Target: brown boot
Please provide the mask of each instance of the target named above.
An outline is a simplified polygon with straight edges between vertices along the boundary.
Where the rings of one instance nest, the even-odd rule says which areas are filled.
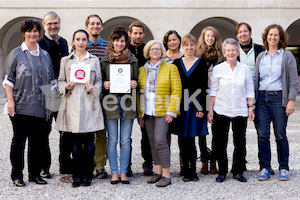
[[[216,165],[216,161],[211,161],[210,164],[210,174],[218,174],[218,171]]]
[[[208,174],[208,161],[202,161],[202,167],[200,173],[203,174]]]

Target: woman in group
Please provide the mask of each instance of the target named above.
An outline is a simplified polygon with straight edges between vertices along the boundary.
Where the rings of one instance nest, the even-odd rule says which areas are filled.
[[[214,66],[222,62],[223,61],[222,48],[222,43],[221,38],[218,32],[214,27],[208,26],[203,29],[199,38],[198,41],[196,56],[206,61],[208,70],[208,87],[210,84],[210,76],[212,72]],[[205,174],[211,173],[212,174],[217,174],[218,172],[216,166],[216,159],[213,154],[211,154],[209,149],[207,146],[206,136],[208,133],[206,116],[204,116],[203,123],[203,133],[199,137],[199,144],[201,155],[202,167],[200,173]],[[208,163],[210,159],[210,167],[208,170]]]
[[[164,58],[166,55],[166,50],[160,42],[155,40],[150,40],[144,48],[144,55],[146,59],[148,59],[144,66],[139,69],[139,90],[137,102],[139,114],[139,123],[141,127],[145,126],[149,138],[156,174],[147,181],[149,183],[156,183],[156,186],[161,187],[165,187],[171,184],[170,169],[170,149],[167,140],[167,136],[169,125],[179,113],[179,109],[181,96],[181,82],[179,73],[176,66],[165,61]]]
[[[135,89],[137,86],[138,62],[136,58],[127,47],[128,41],[128,35],[123,26],[115,26],[110,36],[112,47],[108,46],[106,49],[106,56],[101,60],[101,64],[103,72],[104,88],[104,101],[103,105],[105,110],[105,123],[108,134],[107,152],[112,175],[111,184],[116,184],[121,181],[124,184],[129,184],[129,181],[126,175],[127,169],[129,162],[131,136],[133,121],[137,116],[136,107],[133,107],[135,99],[128,98],[129,94],[121,93],[110,93],[110,64],[130,64],[130,86],[132,90],[131,93],[135,93]],[[120,138],[120,177],[119,179],[118,158],[117,151],[118,137]],[[119,127],[120,124],[120,131]]]
[[[289,155],[289,149],[288,140],[286,135],[286,131],[288,116],[294,112],[295,108],[295,101],[297,94],[298,81],[296,60],[291,52],[287,50],[284,50],[288,43],[288,37],[280,25],[274,24],[267,27],[262,35],[265,51],[259,54],[256,61],[255,82],[256,106],[255,112],[256,114],[256,127],[258,135],[258,140],[260,172],[258,176],[258,180],[264,180],[269,179],[271,167],[270,131],[270,124],[272,120],[277,146],[277,150],[279,166],[279,180],[285,181],[289,179],[289,167],[288,163]]]
[[[247,116],[251,121],[255,117],[253,109],[254,93],[254,89],[253,82],[250,70],[248,66],[237,61],[237,58],[239,54],[239,46],[237,41],[231,38],[228,38],[223,42],[222,47],[223,54],[226,60],[220,64],[216,65],[213,69],[211,76],[210,99],[209,111],[207,116],[208,120],[212,125],[213,141],[213,147],[212,151],[218,162],[219,169],[218,176],[216,179],[217,182],[222,182],[225,180],[228,169],[227,147],[230,122],[232,125],[234,148],[232,168],[233,178],[244,183],[248,180],[243,176],[243,172],[246,168],[246,138]]]
[[[174,60],[177,59],[181,58],[184,54],[181,52],[180,53],[181,41],[181,36],[174,30],[169,30],[164,36],[163,40],[163,44],[167,52],[166,51],[166,56],[164,59],[165,61],[169,63],[173,63]],[[177,126],[178,128],[177,118],[175,118],[169,126],[169,130],[167,135],[167,139],[169,147],[171,146],[171,134],[177,134]],[[184,175],[183,170],[183,165],[181,157],[181,156],[179,153],[179,158],[181,170],[180,171],[180,176],[182,176]],[[178,143],[179,145],[179,141],[178,139]]]
[[[15,186],[22,187],[26,185],[23,180],[24,158],[24,152],[26,140],[28,137],[28,163],[29,181],[39,184],[47,184],[47,182],[41,178],[40,173],[42,167],[40,160],[44,156],[43,154],[47,144],[47,136],[49,125],[48,121],[51,113],[50,108],[46,103],[49,102],[45,94],[48,91],[42,91],[40,87],[45,86],[50,90],[51,86],[51,81],[55,79],[51,59],[48,53],[40,48],[37,42],[39,38],[41,29],[40,23],[35,19],[30,19],[22,22],[21,27],[21,31],[24,41],[21,45],[11,51],[6,60],[5,66],[6,70],[3,84],[5,88],[7,96],[7,106],[13,128],[14,135],[12,140],[10,156],[12,167],[11,178]]]
[[[180,52],[181,38],[179,34],[174,30],[170,30],[164,35],[163,44],[164,46],[167,52],[166,51],[166,56],[165,61],[171,63],[176,59],[180,58],[184,55],[182,54],[184,53]]]
[[[86,51],[89,39],[88,33],[84,30],[81,29],[74,32],[73,37],[73,44],[75,48],[70,55],[62,58],[60,67],[60,71],[58,79],[58,83],[59,91],[63,96],[58,115],[56,125],[59,131],[67,132],[73,134],[73,144],[72,148],[73,162],[73,187],[86,186],[90,186],[93,177],[94,161],[94,132],[104,129],[104,122],[102,110],[100,103],[99,97],[102,90],[102,80],[99,59]],[[90,71],[90,75],[89,80],[85,83],[71,82],[71,69],[79,65],[80,64],[86,66]]]
[[[183,163],[183,168],[184,176],[183,181],[198,181],[199,179],[196,173],[196,165],[197,153],[195,143],[195,136],[201,136],[203,127],[205,119],[203,118],[206,111],[206,95],[208,76],[207,70],[206,61],[195,56],[197,42],[195,37],[191,34],[187,34],[183,39],[182,43],[182,47],[186,55],[180,59],[176,59],[173,63],[177,66],[180,74],[182,85],[182,95],[188,91],[188,97],[193,99],[195,101],[190,101],[190,99],[187,102],[185,98],[181,99],[180,114],[178,118],[178,127],[179,145],[182,159]]]

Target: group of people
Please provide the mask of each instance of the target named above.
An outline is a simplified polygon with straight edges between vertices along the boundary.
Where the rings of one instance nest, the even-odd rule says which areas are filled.
[[[284,50],[288,42],[287,35],[280,25],[274,24],[267,27],[262,35],[263,47],[254,43],[251,38],[252,28],[246,23],[237,24],[235,31],[238,41],[232,38],[225,39],[223,43],[217,30],[211,26],[204,28],[198,40],[189,33],[182,38],[174,29],[165,34],[163,42],[152,40],[144,45],[145,27],[141,21],[133,21],[127,33],[122,25],[114,27],[110,36],[110,42],[99,36],[104,27],[101,18],[94,14],[87,17],[84,29],[76,30],[73,35],[73,47],[69,55],[67,41],[58,34],[60,27],[60,18],[56,13],[51,11],[44,16],[42,25],[46,33],[40,38],[41,24],[35,19],[29,19],[22,22],[21,31],[24,41],[20,46],[12,50],[5,63],[6,71],[3,83],[7,96],[7,108],[13,127],[13,136],[10,156],[12,167],[11,178],[15,186],[22,187],[26,185],[23,179],[25,141],[28,137],[28,164],[29,180],[38,184],[48,184],[43,178],[51,178],[50,168],[51,160],[49,138],[53,117],[60,135],[59,169],[61,174],[72,174],[72,187],[90,186],[95,172],[98,179],[108,178],[105,168],[107,156],[111,172],[111,184],[130,184],[128,177],[132,176],[131,165],[131,136],[134,118],[138,120],[142,135],[141,146],[144,175],[151,177],[146,181],[159,187],[165,187],[171,184],[170,167],[170,152],[171,134],[177,134],[180,152],[179,159],[184,182],[199,180],[196,170],[197,155],[195,137],[198,136],[202,163],[201,174],[218,174],[215,181],[223,183],[228,172],[227,146],[230,123],[232,127],[234,146],[233,161],[231,170],[234,179],[243,182],[247,181],[243,174],[246,169],[246,132],[248,119],[254,121],[258,136],[258,154],[260,170],[257,180],[267,180],[274,172],[271,167],[270,132],[270,125],[272,121],[276,138],[280,180],[289,180],[289,149],[286,131],[288,116],[294,112],[298,85],[297,66],[295,59],[291,52]],[[113,79],[112,67],[117,65],[126,68],[130,73],[128,82],[129,90],[125,93],[112,91],[116,83]],[[71,71],[78,65],[88,66],[89,80],[83,83],[75,82]],[[212,124],[212,135],[211,150],[207,147],[208,122]],[[119,162],[117,148],[120,143]]]

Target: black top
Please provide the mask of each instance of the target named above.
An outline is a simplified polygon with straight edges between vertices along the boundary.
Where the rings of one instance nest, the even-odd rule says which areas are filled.
[[[206,98],[208,86],[207,84],[208,82],[208,71],[206,61],[203,59],[198,59],[195,63],[190,69],[191,70],[187,71],[186,70],[183,63],[182,58],[178,59],[175,59],[173,63],[174,64],[178,67],[178,70],[181,78],[182,86],[181,110],[181,113],[183,113],[184,105],[184,90],[188,88],[189,94],[190,95],[192,95],[197,89],[201,89],[201,93],[194,98],[199,98],[200,102],[199,102],[203,109],[203,111],[206,111]]]
[[[147,61],[148,60],[144,57],[144,53],[143,51],[145,44],[143,43],[138,47],[137,48],[129,43],[128,49],[132,52],[130,53],[133,53],[138,60],[138,68],[142,67]]]
[[[57,43],[55,40],[52,40],[50,39],[45,35],[38,40],[38,42],[41,48],[48,52],[50,56],[52,61],[55,78],[57,79],[59,75],[60,63],[61,58],[65,56],[69,55],[68,47],[67,42],[64,38],[60,37]]]

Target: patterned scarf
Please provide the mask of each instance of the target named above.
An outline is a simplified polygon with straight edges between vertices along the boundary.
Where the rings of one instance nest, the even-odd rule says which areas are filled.
[[[131,55],[130,49],[126,48],[120,53],[115,52],[115,51],[112,47],[108,46],[106,48],[106,52],[108,56],[111,63],[115,63],[122,64],[129,63]]]

